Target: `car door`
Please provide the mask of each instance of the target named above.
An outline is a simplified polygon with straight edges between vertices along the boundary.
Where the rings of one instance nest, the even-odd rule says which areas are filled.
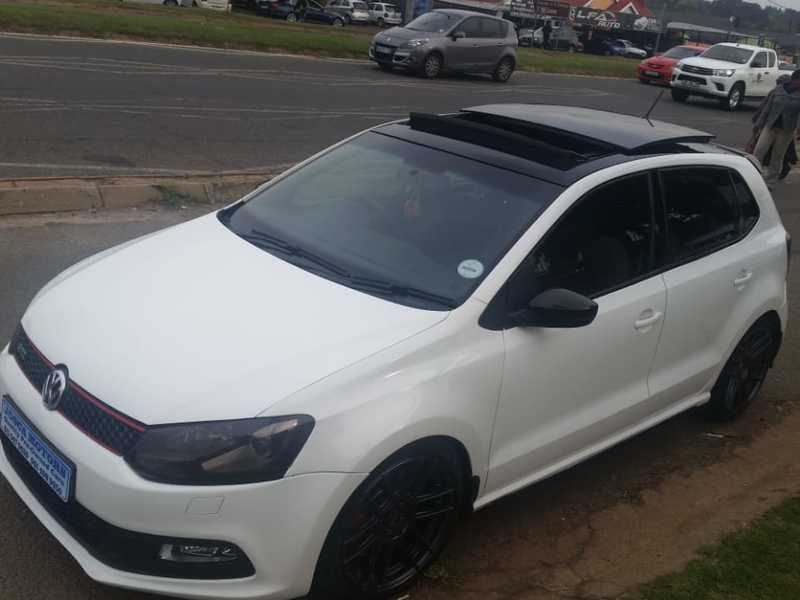
[[[486,493],[502,494],[559,470],[649,414],[647,377],[654,358],[666,308],[666,293],[663,279],[654,269],[653,177],[648,172],[620,179],[596,189],[574,205],[550,230],[503,288],[511,312],[525,306],[537,293],[554,288],[568,289],[593,298],[598,306],[597,316],[589,326],[569,329],[524,327],[506,327],[504,333],[506,356],[502,391],[495,423]]]
[[[478,44],[481,49],[479,63],[483,69],[488,72],[492,72],[505,52],[507,32],[508,25],[496,19],[486,18],[480,18],[481,36],[478,41]]]
[[[479,41],[482,35],[479,17],[471,17],[464,20],[454,28],[451,40],[448,44],[445,59],[445,66],[449,69],[460,71],[468,71],[476,69],[479,64]]]
[[[305,20],[315,22],[329,23],[329,18],[324,8],[320,5],[312,1],[308,1],[305,17]]]
[[[770,78],[770,71],[768,65],[768,52],[762,51],[756,53],[751,61],[750,66],[749,82],[746,92],[748,96],[753,96],[762,97],[768,95],[775,85],[775,81]]]
[[[768,51],[768,67],[766,76],[768,90],[767,93],[773,89],[777,85],[777,81],[780,74],[778,67],[778,61],[776,53],[772,51]]]
[[[722,167],[683,167],[662,170],[659,175],[666,236],[664,280],[668,290],[669,308],[649,382],[655,401],[664,405],[702,396],[710,387],[740,329],[760,306],[759,281],[769,266],[764,264],[763,240],[740,241],[750,230],[758,218],[758,208],[747,186],[737,172]]]

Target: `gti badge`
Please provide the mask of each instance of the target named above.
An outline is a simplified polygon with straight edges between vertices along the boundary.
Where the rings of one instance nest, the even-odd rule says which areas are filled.
[[[68,384],[68,371],[66,366],[60,365],[54,368],[47,376],[42,387],[42,399],[45,407],[49,410],[57,410]]]

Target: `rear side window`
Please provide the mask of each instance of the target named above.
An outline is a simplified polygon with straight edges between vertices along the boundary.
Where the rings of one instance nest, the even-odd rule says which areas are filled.
[[[681,168],[664,170],[660,173],[663,206],[665,211],[667,256],[668,262],[681,262],[710,253],[731,243],[740,237],[741,227],[740,219],[741,209],[739,197],[731,172],[723,168]],[[757,212],[749,218],[757,218]]]
[[[776,63],[776,58],[775,54],[771,53],[770,52],[768,56],[769,62],[769,67],[771,68],[775,67]]]
[[[489,38],[505,38],[505,31],[504,24],[497,20],[493,19],[483,18],[481,21],[481,28],[483,33],[482,37]]]
[[[479,19],[477,18],[469,18],[464,21],[457,27],[457,31],[461,31],[465,34],[467,38],[478,38],[482,36]]]
[[[740,234],[745,234],[751,230],[757,221],[759,216],[759,210],[758,205],[749,187],[738,172],[732,171],[730,173],[733,179],[739,207],[740,229]]]

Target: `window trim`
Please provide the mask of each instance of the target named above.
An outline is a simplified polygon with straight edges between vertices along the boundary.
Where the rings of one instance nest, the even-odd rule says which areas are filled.
[[[648,179],[650,219],[651,231],[655,231],[656,218],[655,213],[655,193],[654,179],[657,169],[652,168],[610,179],[598,185],[579,197],[565,210],[536,243],[510,276],[506,280],[484,310],[479,319],[479,325],[485,329],[494,330],[504,330],[517,328],[508,322],[508,313],[507,298],[508,290],[524,265],[550,237],[569,215],[591,196],[608,186],[616,184],[626,180],[644,176]],[[649,269],[636,277],[604,290],[599,291],[589,297],[594,300],[639,283],[660,274],[661,269],[655,267],[655,236],[651,235],[648,263]]]
[[[666,216],[666,195],[663,177],[663,173],[668,171],[683,170],[713,169],[726,171],[735,195],[738,201],[735,206],[737,235],[734,239],[719,245],[713,246],[705,250],[679,260],[667,262],[659,269],[663,273],[709,256],[740,242],[750,234],[761,218],[760,206],[750,190],[750,194],[758,210],[756,218],[747,230],[743,230],[742,225],[741,207],[742,201],[731,167],[719,165],[688,165],[682,166],[666,167],[655,169],[659,184],[658,190],[661,203],[662,214],[660,214],[664,228],[664,240],[668,239],[669,225]],[[742,177],[742,183],[749,188],[746,180]],[[669,249],[665,248],[665,255]]]

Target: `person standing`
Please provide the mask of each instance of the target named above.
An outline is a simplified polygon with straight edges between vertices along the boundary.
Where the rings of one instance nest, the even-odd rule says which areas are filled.
[[[795,71],[788,82],[779,86],[769,94],[753,117],[754,131],[760,131],[754,151],[755,155],[761,163],[765,170],[764,177],[769,184],[778,180],[784,165],[784,158],[790,145],[794,140],[800,119],[800,71]],[[765,160],[769,153],[770,157],[768,164]]]
[[[552,26],[549,19],[545,21],[545,22],[542,28],[543,44],[543,48],[548,49],[550,46],[550,40],[552,32]]]

